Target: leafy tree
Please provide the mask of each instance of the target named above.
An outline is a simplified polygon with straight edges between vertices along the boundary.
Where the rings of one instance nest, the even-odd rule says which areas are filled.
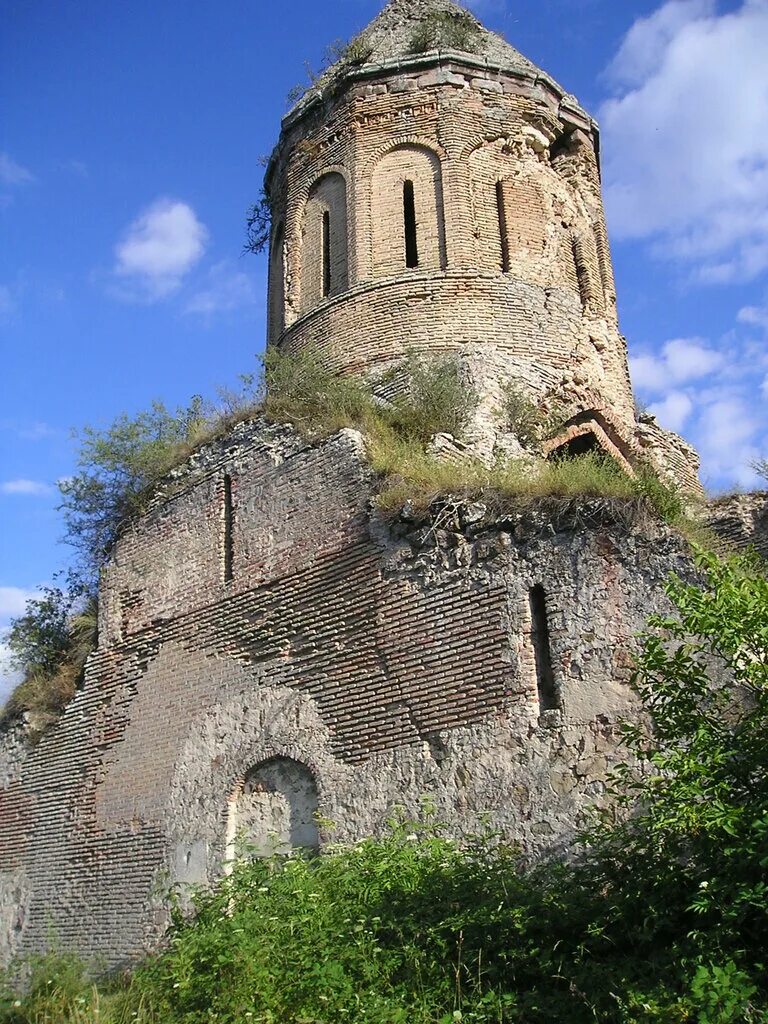
[[[65,538],[79,553],[79,572],[87,586],[95,587],[99,569],[124,525],[144,508],[154,485],[191,450],[206,422],[206,413],[201,399],[197,397],[186,407],[171,412],[162,402],[154,402],[150,408],[133,417],[121,415],[104,431],[87,425],[80,433],[79,472],[59,484],[62,497],[60,508],[64,512]]]
[[[69,618],[72,602],[70,594],[60,587],[43,587],[40,596],[29,599],[23,614],[13,620],[6,638],[13,666],[27,674],[34,672],[53,674],[67,657],[70,639]]]

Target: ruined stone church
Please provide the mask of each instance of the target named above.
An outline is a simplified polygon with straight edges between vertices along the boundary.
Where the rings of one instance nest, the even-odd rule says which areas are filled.
[[[376,513],[364,438],[350,430],[311,444],[288,426],[254,420],[200,450],[120,538],[101,577],[99,646],[88,662],[84,684],[59,721],[33,746],[19,726],[0,738],[0,948],[4,957],[41,949],[54,937],[59,947],[120,964],[144,952],[162,935],[168,886],[212,882],[224,872],[241,836],[262,852],[348,841],[383,830],[396,807],[416,816],[425,797],[458,834],[491,824],[533,856],[567,845],[585,808],[601,800],[618,744],[618,721],[631,707],[632,642],[652,610],[664,609],[663,580],[689,564],[685,541],[647,515],[618,516],[595,506],[557,521],[531,510],[500,519],[477,503],[429,525],[387,524]],[[696,454],[686,443],[635,412],[626,348],[617,323],[616,297],[601,194],[599,128],[571,94],[451,0],[392,0],[288,113],[265,176],[272,217],[269,263],[268,341],[285,352],[316,348],[340,372],[374,377],[412,353],[455,356],[480,400],[463,445],[480,458],[518,454],[521,445],[497,415],[502,394],[512,381],[538,408],[564,411],[546,453],[606,450],[629,474],[644,463],[692,494],[699,491]],[[732,532],[748,528],[723,512]]]

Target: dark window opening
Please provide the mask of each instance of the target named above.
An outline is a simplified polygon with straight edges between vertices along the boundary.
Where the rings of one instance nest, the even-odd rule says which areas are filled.
[[[574,132],[565,132],[549,146],[550,160],[555,161],[560,156],[568,153],[572,146],[574,141]]]
[[[607,459],[609,457],[595,435],[592,431],[588,431],[574,438],[553,450],[550,454],[550,458],[555,459],[563,459],[574,458],[591,453],[605,454]]]
[[[322,238],[322,293],[323,297],[329,296],[331,291],[331,250],[330,227],[330,215],[329,211],[325,211],[322,216],[322,226],[321,230]]]
[[[530,589],[529,596],[531,619],[531,637],[535,661],[539,704],[541,712],[557,710],[561,707],[560,697],[553,673],[545,591],[541,584],[536,584]]]
[[[499,180],[496,184],[496,199],[501,252],[501,268],[504,273],[509,272],[509,245],[503,182]]]
[[[406,267],[411,268],[418,267],[419,263],[416,227],[416,216],[413,180],[405,180],[403,187],[404,226],[405,240],[405,255]]]
[[[233,560],[234,556],[232,483],[230,475],[224,475],[224,525],[223,548],[223,574],[225,582],[230,582],[233,577]]]

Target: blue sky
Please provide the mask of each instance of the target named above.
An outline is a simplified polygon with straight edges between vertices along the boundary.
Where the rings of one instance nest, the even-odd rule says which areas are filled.
[[[0,317],[0,627],[22,609],[26,596],[67,562],[56,505],[55,481],[73,471],[75,449],[69,431],[83,423],[106,424],[122,411],[136,412],[157,396],[172,405],[233,382],[263,348],[266,274],[263,258],[242,256],[245,209],[258,196],[261,157],[274,145],[289,89],[305,78],[304,61],[318,65],[327,42],[352,35],[377,13],[379,0],[293,0],[279,5],[257,0],[138,0],[4,1],[0,52]],[[768,0],[642,2],[638,0],[477,0],[475,12],[578,96],[602,124],[604,179],[623,330],[629,339],[637,391],[664,424],[688,436],[702,451],[702,476],[711,489],[757,484],[749,463],[768,449]]]

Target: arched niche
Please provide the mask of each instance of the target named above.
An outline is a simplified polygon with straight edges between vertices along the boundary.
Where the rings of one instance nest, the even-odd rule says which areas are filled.
[[[446,253],[443,194],[440,159],[436,153],[422,145],[406,143],[391,149],[378,160],[372,171],[371,189],[372,263],[374,277],[398,275],[410,269],[445,269]]]
[[[270,250],[268,291],[269,295],[268,316],[268,336],[271,343],[275,343],[285,327],[285,245],[284,228],[282,224],[278,224],[274,230]]]
[[[274,757],[256,764],[239,780],[229,800],[227,828],[227,860],[232,861],[240,855],[263,857],[288,854],[294,850],[318,851],[319,838],[316,816],[318,808],[318,793],[314,775],[306,765],[287,757]]]
[[[301,231],[301,274],[300,307],[302,312],[307,312],[320,302],[348,289],[349,271],[347,225],[347,205],[346,182],[342,174],[334,171],[326,173],[311,186],[303,211]]]

